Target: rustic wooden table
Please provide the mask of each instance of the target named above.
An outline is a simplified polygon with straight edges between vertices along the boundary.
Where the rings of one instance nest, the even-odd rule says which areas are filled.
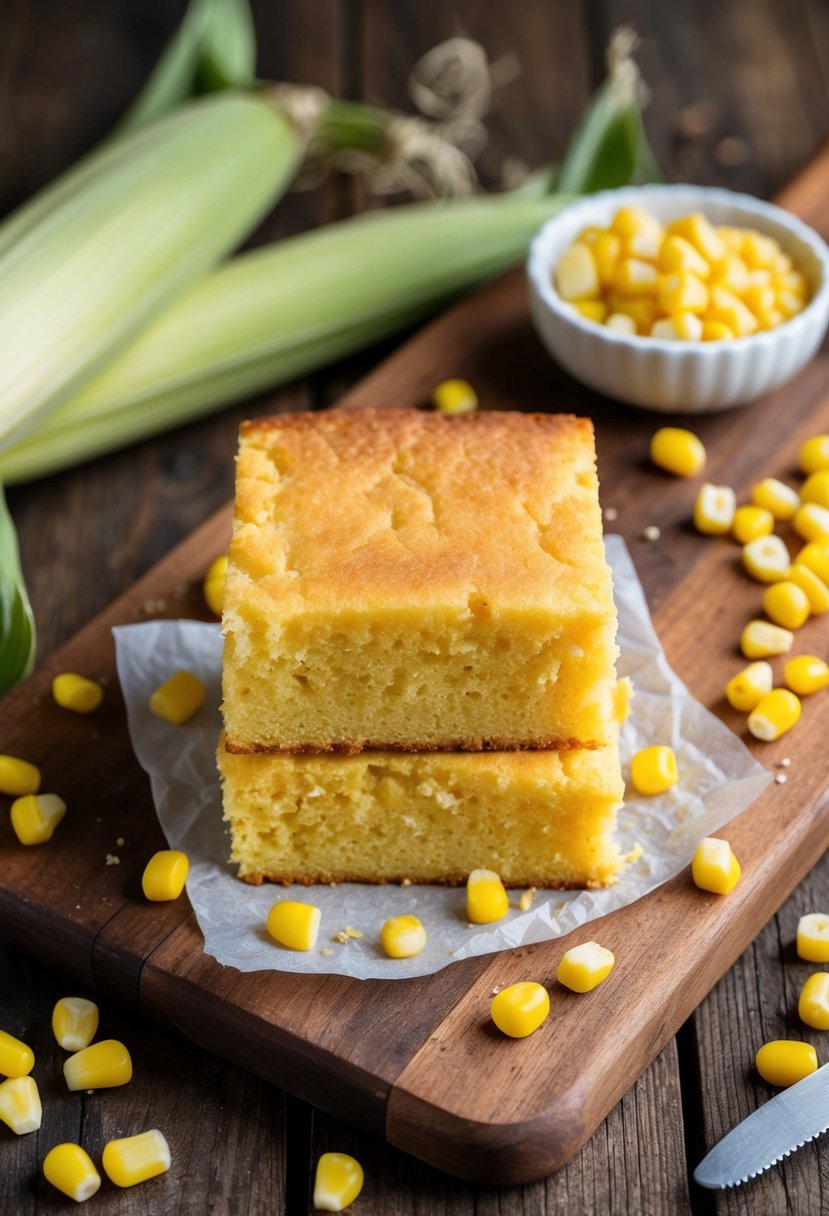
[[[141,1063],[141,1079],[124,1098],[131,1122],[164,1127],[176,1144],[176,1171],[156,1190],[102,1195],[92,1202],[101,1213],[297,1213],[308,1210],[313,1163],[326,1148],[351,1152],[363,1162],[369,1182],[358,1206],[360,1213],[670,1213],[813,1213],[829,1209],[825,1145],[811,1145],[747,1189],[714,1196],[689,1184],[689,1173],[712,1139],[755,1105],[743,1026],[761,1027],[763,1038],[784,1034],[792,996],[782,964],[798,915],[829,903],[829,863],[820,863],[568,1166],[542,1183],[502,1191],[459,1183],[108,1004],[107,1024],[127,1037]],[[670,176],[770,195],[787,181],[829,135],[829,13],[819,0],[727,0],[679,3],[518,0],[511,5],[423,0],[253,0],[263,76],[316,82],[334,91],[404,106],[408,68],[427,47],[459,31],[480,39],[493,59],[515,52],[522,76],[499,92],[480,169],[486,182],[496,182],[507,156],[538,165],[559,150],[600,73],[608,33],[622,21],[635,21],[644,39],[639,58],[654,96],[647,120],[655,150]],[[235,430],[248,405],[71,472],[9,493],[45,656],[231,496]],[[163,0],[6,0],[0,38],[0,210],[4,213],[104,134],[139,85],[183,7]],[[0,947],[0,1025],[42,1025],[67,983],[57,974]],[[18,1216],[73,1208],[33,1174],[31,1144],[0,1129],[0,1213]],[[317,194],[292,197],[267,228],[271,236],[354,210],[360,195],[336,182]],[[385,353],[376,350],[280,392],[283,409],[328,404]],[[55,1089],[47,1104],[47,1141],[79,1138],[96,1114]]]

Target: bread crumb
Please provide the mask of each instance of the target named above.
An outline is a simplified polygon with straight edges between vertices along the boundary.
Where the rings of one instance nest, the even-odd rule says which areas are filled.
[[[531,907],[536,891],[536,887],[531,887],[524,891],[518,900],[518,907],[522,912],[526,912]]]
[[[123,847],[125,844],[125,839],[122,837],[118,837],[115,842],[117,847]]]
[[[617,520],[618,516],[618,510],[614,507],[607,507],[604,511],[604,517],[606,521],[613,522]]]
[[[332,956],[334,952],[332,947],[326,946],[321,949],[320,954],[326,957]]]
[[[402,878],[400,885],[403,887],[407,887],[412,885],[412,880],[408,878]]]
[[[332,940],[342,943],[346,943],[350,940],[360,939],[364,936],[362,932],[350,926],[346,926],[345,928],[340,930],[335,933]]]
[[[106,866],[112,866],[120,864],[120,857],[109,852],[106,856],[106,860],[105,862]]]
[[[787,775],[783,773],[779,773],[775,775],[774,780],[776,784],[781,785],[785,784],[788,779]]]
[[[661,531],[659,527],[655,525],[649,525],[644,528],[642,534],[643,539],[650,541],[657,541],[661,536]]]
[[[642,845],[638,842],[636,842],[628,853],[622,857],[622,861],[625,863],[632,863],[640,859],[643,855],[644,851]]]

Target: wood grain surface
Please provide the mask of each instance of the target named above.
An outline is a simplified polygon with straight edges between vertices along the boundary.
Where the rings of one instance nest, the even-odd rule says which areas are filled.
[[[455,1183],[370,1138],[288,1099],[285,1127],[262,1097],[273,1092],[258,1081],[121,1014],[115,1001],[106,1005],[110,1025],[120,1018],[137,1051],[167,1063],[118,1096],[127,1123],[150,1112],[154,1123],[178,1127],[178,1111],[194,1113],[177,1141],[187,1170],[154,1185],[153,1192],[100,1195],[95,1202],[101,1212],[265,1212],[306,1210],[311,1163],[324,1148],[347,1143],[368,1167],[369,1182],[359,1210],[381,1212],[671,1212],[688,1210],[815,1211],[823,1202],[820,1148],[807,1149],[749,1191],[714,1197],[687,1190],[686,1173],[705,1145],[760,1099],[746,1067],[746,1040],[790,1020],[793,963],[784,950],[799,910],[829,899],[829,871],[821,865],[695,1015],[692,1024],[645,1074],[569,1167],[538,1185],[497,1191]],[[632,3],[493,6],[330,2],[313,4],[255,3],[263,73],[310,79],[355,94],[404,104],[406,68],[420,50],[460,28],[481,38],[492,56],[518,50],[524,75],[499,95],[483,172],[493,182],[507,154],[538,164],[558,149],[599,72],[602,48],[614,23],[634,18],[645,37],[641,58],[655,96],[648,119],[653,141],[671,176],[771,193],[792,175],[826,135],[827,16],[819,2]],[[247,413],[325,405],[380,356],[374,352],[280,394],[278,399],[240,409],[10,495],[40,628],[42,654],[50,652],[230,495],[232,449],[238,420]],[[1,202],[10,205],[62,167],[104,131],[131,95],[177,17],[180,4],[10,1],[0,30]],[[31,1032],[48,1052],[47,1016],[61,982],[16,954],[0,962],[1,1024]],[[36,1179],[38,1144],[1,1135],[0,1208],[17,1212],[69,1210]],[[287,231],[351,209],[354,194],[336,182],[317,200],[299,196],[280,209],[270,233]],[[661,603],[680,555],[641,546],[634,553],[655,603]],[[504,352],[492,352],[504,383],[531,387],[533,363],[526,346],[506,363]],[[631,487],[619,486],[618,504],[632,537],[641,522],[653,522]],[[758,433],[751,442],[776,459],[775,439]],[[56,1133],[73,1135],[70,1119]],[[55,943],[57,957],[72,943]]]

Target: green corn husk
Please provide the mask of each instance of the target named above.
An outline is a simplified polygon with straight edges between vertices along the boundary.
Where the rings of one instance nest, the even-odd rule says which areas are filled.
[[[161,309],[220,260],[248,234],[297,171],[300,141],[285,115],[266,96],[225,93],[199,100],[120,141],[82,175],[84,179],[5,250],[0,264],[0,445],[7,445],[33,426],[38,417],[56,408],[131,341]]]
[[[3,492],[0,486],[0,694],[4,693],[31,672],[33,666],[36,641],[34,621],[21,570],[16,536],[8,511]]]

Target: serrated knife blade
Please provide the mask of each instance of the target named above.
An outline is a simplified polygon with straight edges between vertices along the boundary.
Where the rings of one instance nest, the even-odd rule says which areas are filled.
[[[829,1129],[829,1063],[800,1081],[779,1093],[744,1119],[718,1142],[694,1171],[694,1178],[703,1188],[720,1189],[745,1183]]]

